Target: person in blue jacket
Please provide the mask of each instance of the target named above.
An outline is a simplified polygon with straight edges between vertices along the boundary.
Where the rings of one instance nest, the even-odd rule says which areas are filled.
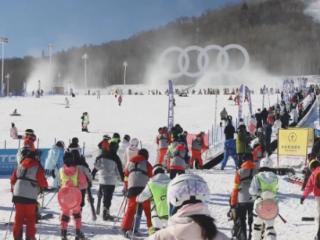
[[[59,173],[59,169],[63,166],[64,146],[64,142],[62,141],[58,141],[55,145],[54,144],[50,150],[49,149],[48,155],[45,162],[45,171],[47,178],[53,177],[51,178],[55,179],[53,181],[53,188],[58,188],[59,184],[59,178],[60,180]]]

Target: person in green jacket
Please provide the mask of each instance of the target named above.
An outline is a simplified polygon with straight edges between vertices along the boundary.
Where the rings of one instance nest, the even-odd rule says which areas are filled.
[[[141,203],[151,198],[151,205],[152,213],[151,211],[153,230],[156,231],[162,229],[166,227],[169,213],[167,201],[167,189],[170,179],[165,173],[165,168],[160,164],[158,164],[153,167],[153,177],[149,181],[142,193],[138,197],[136,202]]]
[[[249,132],[247,132],[246,127],[244,124],[245,123],[240,123],[238,130],[236,141],[236,152],[238,156],[238,162],[239,166],[237,167],[240,167],[243,161],[243,156],[246,154],[250,154],[252,150],[250,146],[251,137],[250,136]]]

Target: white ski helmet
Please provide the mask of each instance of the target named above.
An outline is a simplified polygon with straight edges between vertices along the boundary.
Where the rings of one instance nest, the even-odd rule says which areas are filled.
[[[208,197],[210,193],[208,186],[205,180],[201,177],[197,175],[189,173],[191,174],[181,174],[176,177],[169,183],[167,196],[168,204],[174,207],[180,207],[186,201],[194,199],[204,202]]]
[[[136,138],[132,138],[130,141],[130,146],[137,147],[138,147],[139,143],[139,140]]]

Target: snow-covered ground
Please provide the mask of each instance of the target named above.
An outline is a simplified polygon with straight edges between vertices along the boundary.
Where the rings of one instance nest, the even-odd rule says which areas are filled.
[[[54,143],[54,139],[63,140],[67,143],[73,137],[78,137],[81,143],[85,141],[85,150],[87,155],[93,155],[88,160],[91,165],[97,153],[97,145],[103,134],[117,132],[122,135],[127,133],[134,137],[141,139],[142,145],[150,151],[150,161],[154,162],[156,151],[155,139],[158,127],[166,125],[167,121],[167,111],[168,101],[166,96],[124,96],[123,106],[119,107],[115,97],[108,95],[102,95],[100,101],[94,96],[79,96],[70,99],[71,105],[69,109],[64,107],[64,96],[54,96],[39,98],[6,98],[0,99],[0,146],[3,147],[6,140],[6,146],[15,148],[18,144],[16,140],[10,140],[9,131],[11,122],[15,122],[22,134],[25,128],[33,128],[40,140],[39,147],[49,147]],[[312,239],[315,233],[314,224],[301,222],[301,216],[313,216],[315,207],[311,198],[305,201],[304,205],[299,205],[300,188],[281,179],[279,196],[280,204],[280,213],[288,220],[287,224],[282,223],[280,219],[276,220],[276,228],[278,235],[278,239]],[[234,166],[229,166],[224,172],[216,169],[198,171],[208,182],[211,192],[209,204],[212,213],[220,230],[229,235],[232,224],[227,218],[229,196],[233,186]],[[210,129],[214,121],[214,96],[202,96],[176,97],[175,122],[181,124],[188,132],[193,133]],[[84,230],[91,239],[123,239],[119,232],[119,222],[114,227],[112,222],[103,222],[100,218],[95,222],[91,222],[90,209],[86,206],[83,213]],[[7,227],[5,225],[9,218],[12,205],[8,176],[3,176],[0,180],[1,185],[0,196],[0,234],[2,240]],[[56,197],[45,211],[54,213],[54,220],[44,221],[38,225],[38,231],[41,235],[41,239],[59,239],[59,210]],[[228,101],[228,96],[218,96],[218,119],[219,113],[224,106],[230,114],[235,116],[237,109],[233,101]],[[119,194],[121,188],[119,184],[114,197],[111,208],[111,214],[116,215],[123,197]],[[90,118],[89,133],[81,133],[81,112],[88,112]],[[262,95],[253,95],[253,110],[262,106]],[[16,107],[22,117],[14,117],[8,116]],[[274,94],[270,99],[271,104],[277,102],[277,98]],[[44,204],[48,202],[53,193],[45,196]],[[94,183],[94,194],[98,186]],[[12,239],[11,232],[8,239]],[[234,164],[230,159],[229,164]],[[141,228],[145,229],[144,223]],[[244,107],[247,112],[248,107]]]

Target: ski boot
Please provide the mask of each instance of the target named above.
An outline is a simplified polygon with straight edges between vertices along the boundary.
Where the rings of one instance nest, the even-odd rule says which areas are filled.
[[[114,219],[110,214],[109,209],[104,208],[103,213],[103,220],[106,221],[110,220],[114,220]]]
[[[123,232],[123,236],[128,239],[131,239],[132,235],[133,237],[133,232],[130,230],[124,230]]]
[[[68,240],[67,237],[67,230],[66,229],[62,229],[61,232],[61,240]]]
[[[81,231],[82,230],[77,229],[76,231],[76,235],[75,240],[87,240],[87,239]]]

